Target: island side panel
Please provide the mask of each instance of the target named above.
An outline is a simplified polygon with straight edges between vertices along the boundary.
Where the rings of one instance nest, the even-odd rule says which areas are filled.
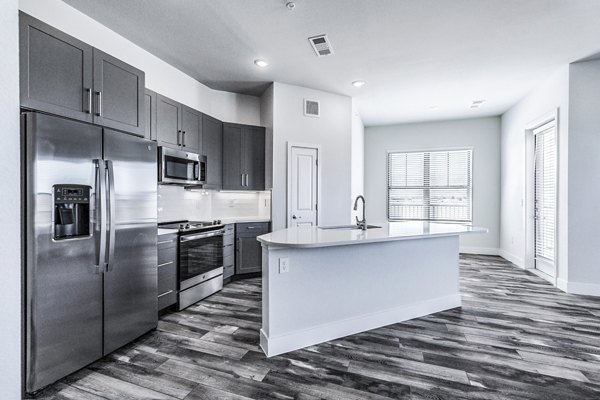
[[[298,248],[263,246],[263,328],[261,332],[261,345],[268,357],[337,338],[460,306],[459,277],[459,236],[452,236],[314,248]],[[279,260],[282,256],[289,259],[289,273],[279,273]]]

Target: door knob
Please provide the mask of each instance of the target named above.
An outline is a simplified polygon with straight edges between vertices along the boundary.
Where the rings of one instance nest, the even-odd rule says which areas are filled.
[[[292,219],[297,219],[297,217],[298,216],[294,215],[293,214]]]

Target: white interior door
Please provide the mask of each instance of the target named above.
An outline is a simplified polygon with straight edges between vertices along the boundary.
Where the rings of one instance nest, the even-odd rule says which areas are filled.
[[[555,278],[556,221],[557,175],[557,160],[556,127],[555,120],[534,130],[534,239],[534,256],[535,268],[550,276]]]
[[[317,148],[298,146],[290,146],[288,155],[289,159],[288,166],[288,193],[289,199],[288,206],[288,227],[305,226],[316,226],[318,222],[318,150]]]

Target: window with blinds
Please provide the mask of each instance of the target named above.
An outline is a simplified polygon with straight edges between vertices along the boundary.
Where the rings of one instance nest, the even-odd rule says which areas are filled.
[[[472,222],[472,150],[459,150],[419,152],[388,152],[388,220],[414,220],[460,222]]]
[[[556,126],[554,121],[534,130],[534,207],[535,229],[535,255],[536,259],[542,258],[554,262],[555,244],[556,203],[557,167]]]

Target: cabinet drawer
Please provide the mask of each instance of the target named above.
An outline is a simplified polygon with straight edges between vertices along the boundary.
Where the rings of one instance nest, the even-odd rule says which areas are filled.
[[[232,256],[235,254],[235,249],[234,244],[232,244],[225,246],[223,249],[223,257]]]
[[[234,275],[235,271],[235,266],[233,265],[229,265],[231,266],[225,266],[224,269],[223,278],[225,279],[230,277]]]
[[[160,249],[158,251],[158,265],[163,264],[167,262],[173,262],[173,264],[177,264],[177,248],[175,247],[170,247],[172,248]]]
[[[235,225],[236,224],[228,224],[226,225],[225,226],[225,235],[232,234],[234,233]]]
[[[158,288],[157,292],[160,295],[171,290],[175,290],[177,287],[177,271],[175,263],[170,263],[168,264],[159,264],[158,269]]]
[[[178,238],[177,234],[168,234],[166,235],[162,235],[158,236],[158,238],[157,245],[159,250],[172,247],[177,247],[177,242]]]
[[[235,262],[234,256],[233,252],[229,255],[224,255],[223,262],[224,267],[233,266]]]
[[[234,243],[234,239],[235,239],[233,234],[229,235],[227,235],[223,236],[223,245],[224,247],[230,245],[231,245]]]
[[[167,307],[176,303],[177,299],[177,294],[176,290],[172,290],[158,296],[158,310],[161,310]]]
[[[253,223],[240,223],[236,224],[236,236],[246,236],[254,234],[255,235],[259,235],[264,233],[268,233],[269,229],[269,222],[257,222]]]

